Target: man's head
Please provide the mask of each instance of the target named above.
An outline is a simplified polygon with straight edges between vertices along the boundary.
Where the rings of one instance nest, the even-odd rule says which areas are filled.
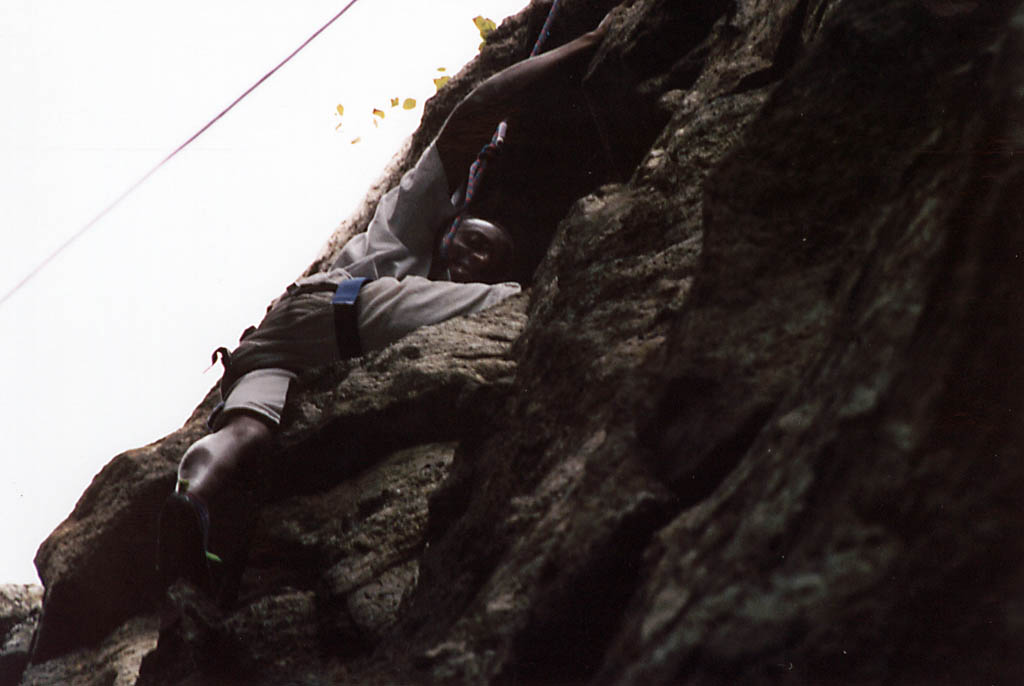
[[[515,261],[515,245],[509,233],[499,225],[468,214],[463,218],[456,231],[448,251],[448,261],[450,277],[453,282],[470,282],[497,283],[507,280],[512,272]]]

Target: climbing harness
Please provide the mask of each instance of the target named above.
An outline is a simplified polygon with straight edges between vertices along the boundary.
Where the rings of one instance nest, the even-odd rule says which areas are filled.
[[[504,143],[507,133],[508,126],[506,121],[502,121],[498,125],[490,141],[483,147],[470,168],[466,185],[466,189],[462,204],[462,210],[455,218],[442,239],[439,253],[442,261],[447,263],[450,247],[455,235],[465,216],[486,169],[488,161],[492,159],[498,155]],[[534,57],[540,52],[549,35],[560,1],[554,0],[529,57]]]

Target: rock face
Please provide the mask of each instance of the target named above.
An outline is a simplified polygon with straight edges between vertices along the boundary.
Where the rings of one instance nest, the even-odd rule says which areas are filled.
[[[23,585],[0,585],[0,653],[0,684],[16,684],[28,661],[32,638],[41,608],[42,590],[39,586]]]
[[[24,684],[137,684],[500,683],[690,684],[1017,683],[1024,680],[1024,499],[1024,364],[1024,4],[941,0],[633,1],[622,4],[578,91],[564,96],[589,114],[569,137],[526,122],[534,149],[571,149],[545,162],[545,175],[506,173],[507,186],[538,200],[515,209],[523,216],[565,215],[529,292],[488,312],[418,331],[386,350],[305,377],[289,405],[278,452],[267,467],[275,491],[263,507],[239,601],[224,611],[181,584],[160,599],[152,563],[156,514],[183,448],[200,435],[209,398],[180,432],[110,462],[36,556],[46,592]],[[367,200],[367,209],[433,136],[449,108],[485,75],[524,56],[548,8],[538,1],[494,33],[478,59],[434,99],[408,149]],[[563,0],[553,43],[588,30],[616,3]],[[367,221],[366,209],[342,226],[314,270]],[[550,118],[564,95],[554,92],[537,106]],[[575,173],[585,177],[552,190],[549,176]]]

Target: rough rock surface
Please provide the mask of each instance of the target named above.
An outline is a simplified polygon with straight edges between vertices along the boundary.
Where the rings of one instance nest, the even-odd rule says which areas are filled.
[[[16,684],[28,662],[33,633],[37,625],[42,603],[43,588],[33,585],[1,585],[0,590],[0,685]]]
[[[589,114],[580,139],[538,140],[533,149],[562,144],[580,153],[549,160],[559,175],[581,160],[587,178],[561,192],[531,187],[529,175],[507,174],[508,184],[543,207],[515,211],[562,212],[583,186],[591,186],[563,218],[530,292],[491,311],[416,332],[387,350],[306,376],[290,402],[278,452],[266,469],[274,491],[262,510],[238,603],[225,612],[181,584],[159,599],[152,565],[155,516],[182,450],[200,434],[209,398],[180,432],[112,460],[36,556],[46,595],[24,683],[145,684],[495,683],[700,684],[1004,684],[1024,682],[1024,500],[1024,364],[1024,3],[957,0],[635,0],[623,3],[577,94],[566,96]],[[367,202],[420,152],[450,108],[478,79],[524,55],[548,6],[539,1],[497,30],[479,58],[429,105],[421,129]],[[613,2],[564,1],[555,43],[594,26]],[[327,263],[347,235],[366,223],[365,210],[343,225],[313,269]],[[542,116],[558,111],[559,94],[553,93]]]

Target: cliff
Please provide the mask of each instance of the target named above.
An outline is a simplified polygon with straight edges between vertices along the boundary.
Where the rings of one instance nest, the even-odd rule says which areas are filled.
[[[236,607],[223,611],[182,584],[160,599],[153,567],[156,517],[182,451],[203,432],[211,394],[182,429],[151,445],[113,458],[36,556],[46,593],[22,684],[592,683],[597,684],[1009,684],[1024,680],[1023,538],[1024,342],[1024,2],[982,3],[965,0],[631,0],[617,7],[610,32],[578,89],[556,90],[532,105],[538,112],[501,172],[511,214],[558,228],[529,292],[492,310],[416,332],[386,350],[304,377],[289,404],[241,591]],[[486,75],[526,55],[549,5],[537,1],[494,33],[478,58],[431,101],[420,129],[360,212],[341,227],[314,270],[366,221],[375,199],[422,150],[455,102]],[[617,3],[564,0],[552,45],[592,27]]]

